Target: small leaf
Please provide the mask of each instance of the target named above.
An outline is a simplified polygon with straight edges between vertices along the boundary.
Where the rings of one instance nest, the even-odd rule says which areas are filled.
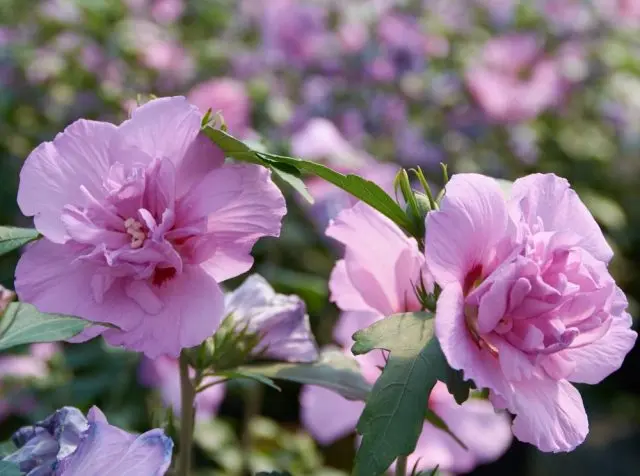
[[[8,306],[0,322],[0,351],[22,344],[40,342],[52,342],[67,339],[77,334],[95,323],[79,318],[65,315],[41,313],[31,304],[15,302]]]
[[[317,385],[335,391],[348,399],[365,401],[371,389],[371,385],[365,380],[355,359],[350,358],[338,349],[330,347],[322,350],[319,360],[313,363],[305,364],[279,363],[248,366],[241,368],[275,379],[282,379],[304,384]]]
[[[22,476],[22,473],[17,465],[13,463],[6,461],[0,461],[0,476]]]
[[[375,349],[385,349],[391,352],[385,368],[373,387],[356,429],[363,437],[355,461],[354,474],[358,476],[382,475],[397,457],[411,454],[414,450],[426,415],[429,394],[438,380],[444,380],[446,373],[446,362],[434,334],[433,314],[428,312],[418,312],[392,315],[354,334],[355,343],[352,348],[354,355],[363,354]]]
[[[282,390],[269,378],[265,376],[255,372],[240,368],[235,370],[229,371],[218,372],[214,375],[230,379],[247,379],[254,380],[258,382],[273,388],[278,391]]]
[[[24,228],[8,227],[0,226],[0,256],[19,248],[32,241],[37,240],[40,236],[38,231],[34,229]]]
[[[288,170],[277,164],[273,164],[270,168],[277,176],[288,184],[298,192],[308,203],[312,204],[314,203],[314,199],[309,192],[305,183],[300,177],[300,173],[294,168],[290,168],[293,170]]]
[[[266,164],[258,156],[254,150],[253,150],[241,141],[233,137],[224,131],[210,127],[203,127],[202,130],[216,145],[222,149],[226,156],[239,160],[252,163],[259,165],[266,166]]]

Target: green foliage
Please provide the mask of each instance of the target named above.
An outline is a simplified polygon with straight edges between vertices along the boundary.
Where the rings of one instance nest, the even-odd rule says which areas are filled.
[[[318,361],[310,364],[277,363],[269,364],[259,364],[243,367],[238,370],[248,370],[255,374],[259,374],[270,378],[287,380],[299,383],[322,386],[339,393],[346,398],[356,400],[366,400],[372,386],[363,378],[358,365],[355,359],[350,358],[338,349],[328,348],[323,350]]]
[[[449,391],[454,397],[457,403],[461,404],[469,398],[469,393],[472,387],[471,381],[463,379],[463,372],[459,370],[455,370],[449,367],[447,373],[446,383]]]
[[[202,128],[206,135],[224,151],[226,155],[235,159],[265,166],[276,171],[279,175],[283,170],[289,175],[288,179],[298,176],[292,170],[296,170],[299,174],[305,173],[317,176],[337,186],[376,209],[414,236],[419,236],[419,232],[406,214],[399,205],[376,184],[356,175],[344,175],[321,164],[296,158],[260,152],[253,150],[243,143],[221,130],[208,127]],[[303,186],[298,183],[296,189]]]
[[[23,473],[19,470],[18,466],[12,463],[5,461],[0,461],[0,476],[21,476]]]
[[[26,303],[11,303],[7,308],[0,322],[0,350],[4,350],[18,345],[39,342],[52,342],[66,339],[72,337],[93,324],[92,322],[70,316],[55,314],[40,313],[34,306]]]
[[[0,226],[0,256],[1,256],[19,248],[32,241],[37,239],[41,236],[36,229]]]
[[[415,448],[417,440],[421,432],[427,409],[428,397],[434,385],[446,377],[446,362],[434,334],[433,313],[419,312],[392,315],[353,335],[355,342],[351,350],[357,355],[377,349],[385,349],[391,353],[381,376],[376,381],[356,429],[363,437],[356,458],[354,472],[356,476],[382,475],[397,457],[411,454]]]

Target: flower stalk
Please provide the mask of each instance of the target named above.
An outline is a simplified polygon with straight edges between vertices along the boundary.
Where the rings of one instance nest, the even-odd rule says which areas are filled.
[[[195,414],[194,409],[196,391],[189,375],[189,365],[187,356],[184,351],[180,355],[179,362],[181,393],[180,441],[180,445],[178,465],[178,476],[189,476],[191,469],[191,463],[192,447],[194,427],[194,418]]]

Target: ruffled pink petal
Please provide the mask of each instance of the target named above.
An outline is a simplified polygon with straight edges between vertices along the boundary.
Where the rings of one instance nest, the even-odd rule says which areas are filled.
[[[502,240],[509,236],[510,224],[504,198],[499,185],[495,180],[478,174],[458,174],[453,176],[446,186],[446,192],[439,211],[428,214],[426,220],[426,235],[425,240],[427,264],[436,281],[442,286],[451,282],[464,283],[466,277],[476,266],[485,267],[490,266],[495,257],[496,248]]]
[[[257,240],[264,236],[279,236],[282,218],[286,213],[286,207],[283,195],[271,180],[269,171],[264,167],[253,165],[226,165],[211,172],[178,203],[178,226],[196,226],[205,221],[208,232],[212,234],[216,243],[215,255],[202,265],[219,282],[236,276],[248,270],[253,262],[250,252]]]
[[[203,178],[211,171],[222,166],[225,160],[224,152],[214,144],[204,133],[200,132],[195,138],[188,148],[177,171],[176,184],[176,196],[179,198],[183,196]]]
[[[300,394],[301,412],[301,419],[304,425],[316,440],[322,444],[327,445],[353,432],[364,407],[364,402],[348,400],[337,393],[319,386],[305,385]]]
[[[126,165],[133,165],[132,160],[138,161],[145,156],[150,160],[167,158],[175,164],[176,170],[180,170],[183,159],[200,131],[202,116],[197,107],[189,104],[184,97],[178,96],[155,99],[135,109],[129,120],[125,121],[118,127],[117,136],[110,151],[113,161],[122,163]],[[143,154],[131,152],[140,150]]]
[[[103,197],[105,192],[102,187],[102,182],[109,169],[108,149],[110,143],[116,132],[116,127],[108,123],[83,120],[78,120],[70,125],[51,142],[43,142],[32,152],[26,160],[20,174],[20,183],[18,193],[18,203],[22,212],[28,216],[34,216],[36,228],[51,240],[58,243],[64,243],[69,237],[61,218],[63,207],[68,205],[85,206],[87,198],[82,187],[95,197]]]
[[[167,355],[175,358],[179,356],[181,349],[196,346],[213,334],[224,316],[224,296],[218,284],[205,270],[198,266],[186,266],[183,272],[162,285],[161,296],[163,307],[154,315],[143,315],[136,326],[124,332],[110,328],[103,334],[107,342],[113,345],[121,345],[128,349],[141,352],[151,358]],[[107,298],[104,303],[111,303]],[[140,307],[137,312],[141,312]]]
[[[587,417],[580,394],[577,389],[566,380],[558,381],[546,378],[535,378],[512,383],[513,391],[507,398],[508,410],[516,415],[512,428],[514,436],[521,441],[531,443],[543,452],[562,452],[571,451],[583,442],[588,433],[589,427]]]
[[[378,314],[378,311],[374,309],[368,304],[367,304],[358,290],[352,282],[347,269],[345,260],[338,260],[332,271],[329,282],[329,289],[331,293],[331,298],[340,309],[347,311],[358,311],[366,313],[373,313]]]
[[[607,243],[601,230],[592,215],[566,180],[553,174],[532,174],[514,181],[512,189],[510,203],[512,210],[522,216],[530,225],[535,224],[537,220],[541,220],[545,230],[559,232],[566,231],[583,237],[577,244],[583,248],[600,261],[609,262],[613,255],[613,251]]]
[[[612,316],[613,322],[606,334],[598,340],[586,346],[562,351],[562,356],[575,363],[575,369],[566,377],[570,381],[578,383],[597,384],[609,375],[619,369],[626,355],[633,348],[638,334],[631,329],[632,320],[630,315],[626,312],[619,316]]]
[[[508,391],[498,360],[486,350],[482,349],[475,343],[465,324],[464,311],[464,297],[460,285],[454,283],[446,286],[442,291],[438,300],[435,320],[436,334],[443,352],[450,366],[456,369],[464,371],[465,380],[472,379],[479,388],[488,388],[501,395]]]
[[[389,315],[406,308],[406,296],[414,294],[412,279],[417,281],[423,262],[415,240],[404,235],[397,225],[363,202],[359,202],[352,207],[341,212],[331,223],[326,232],[327,236],[335,239],[346,246],[344,266],[349,279],[354,287],[341,289],[338,285],[330,285],[332,290],[332,298],[335,302],[353,300],[353,292],[357,291],[366,304],[383,315]],[[343,270],[339,270],[336,278],[344,280]],[[403,266],[398,270],[398,263],[401,259]],[[349,294],[343,297],[343,293]]]
[[[28,246],[19,261],[16,270],[16,291],[21,301],[33,304],[42,312],[66,314],[80,317],[93,321],[111,323],[125,330],[134,328],[140,324],[143,314],[137,304],[127,297],[117,281],[104,295],[103,304],[96,304],[91,283],[99,268],[89,262],[77,260],[75,245],[60,245],[46,239],[42,239]],[[93,338],[104,330],[94,326],[86,330]]]

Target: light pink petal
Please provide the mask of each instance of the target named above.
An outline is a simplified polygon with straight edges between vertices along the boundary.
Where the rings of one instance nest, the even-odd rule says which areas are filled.
[[[109,329],[103,335],[111,345],[121,345],[128,349],[142,352],[150,358],[166,355],[177,358],[183,348],[196,346],[214,333],[224,316],[224,299],[222,291],[216,281],[199,266],[186,266],[183,273],[162,284],[161,297],[164,306],[157,314],[144,316],[135,327],[129,329],[125,332]],[[124,320],[126,316],[120,316],[118,320]],[[142,312],[138,307],[137,314]],[[110,301],[105,298],[105,304]]]
[[[61,245],[42,239],[28,246],[17,264],[15,287],[20,300],[34,305],[42,312],[66,314],[94,321],[111,323],[123,329],[133,328],[139,324],[142,314],[138,305],[126,297],[119,283],[115,283],[105,294],[103,304],[96,304],[91,284],[92,279],[98,270],[92,263],[76,260],[76,251],[73,245]],[[88,336],[94,337],[105,330],[94,326],[85,330]]]
[[[346,311],[341,314],[334,328],[333,334],[336,341],[341,345],[347,348],[350,348],[354,342],[352,337],[354,333],[371,325],[384,316],[375,312],[357,311]]]
[[[540,379],[535,378],[514,383],[512,394],[507,397],[509,411],[516,415],[512,428],[514,436],[521,441],[531,443],[543,452],[562,452],[571,451],[583,442],[588,432],[589,428],[587,417],[580,394],[576,388],[565,380],[557,381],[548,378]]]
[[[263,167],[255,165],[226,165],[211,172],[178,203],[179,226],[197,225],[205,220],[208,231],[216,239],[216,252],[204,265],[209,273],[219,282],[236,276],[248,270],[253,262],[250,252],[257,240],[264,236],[279,236],[282,218],[286,213],[286,207],[283,195],[270,178],[270,171]]]
[[[471,335],[467,329],[464,316],[464,297],[460,285],[454,283],[446,286],[442,291],[437,303],[437,308],[435,320],[436,334],[443,352],[450,366],[458,370],[463,370],[465,379],[472,379],[478,388],[488,388],[501,395],[508,391],[497,359],[485,349],[481,350],[473,340]]]
[[[545,230],[559,232],[566,231],[582,236],[579,245],[599,260],[609,262],[613,255],[613,251],[607,243],[601,230],[592,215],[566,180],[553,174],[532,174],[517,180],[513,184],[510,202],[512,209],[520,214],[531,224],[541,218]]]
[[[468,274],[477,266],[488,267],[495,257],[496,247],[508,234],[510,225],[504,198],[499,185],[494,179],[477,174],[458,174],[453,176],[446,186],[446,192],[439,211],[428,213],[426,220],[426,235],[425,242],[427,263],[437,282],[442,286],[451,282],[463,283]]]
[[[118,127],[117,138],[111,149],[113,160],[128,165],[130,160],[140,160],[141,155],[126,151],[137,150],[142,151],[150,160],[167,158],[175,164],[176,170],[180,170],[182,161],[200,130],[202,116],[197,107],[189,104],[184,97],[178,96],[155,99],[135,109],[130,119],[124,122]]]
[[[183,196],[205,176],[211,171],[222,166],[225,160],[223,151],[214,144],[204,133],[200,132],[195,138],[188,148],[177,172],[176,183],[176,196],[179,198]]]
[[[570,381],[580,383],[597,384],[609,375],[619,369],[626,355],[633,347],[637,338],[637,333],[630,329],[632,322],[631,316],[624,312],[622,316],[612,316],[613,322],[607,333],[600,339],[586,346],[562,351],[563,356],[575,362],[576,366],[572,373],[566,378]]]
[[[332,299],[339,308],[346,311],[351,311],[367,313],[373,313],[378,314],[378,312],[366,303],[359,291],[352,282],[348,273],[345,260],[338,260],[332,271],[329,282],[329,287]]]
[[[20,173],[20,184],[18,192],[18,203],[22,212],[28,216],[34,216],[36,228],[51,240],[61,244],[69,238],[60,217],[64,206],[70,204],[82,207],[86,202],[86,196],[80,187],[84,187],[95,197],[103,197],[105,192],[102,187],[102,182],[108,171],[109,166],[108,149],[116,130],[115,126],[108,123],[83,120],[78,120],[70,125],[51,142],[43,142],[28,156]]]
[[[337,393],[319,386],[305,385],[300,394],[301,412],[301,419],[304,425],[316,440],[322,444],[327,445],[355,431],[355,427],[364,407],[364,402],[348,400]]]
[[[342,211],[331,223],[326,232],[327,236],[335,239],[346,246],[344,265],[349,279],[367,305],[383,315],[389,315],[406,308],[406,296],[413,293],[412,280],[417,280],[423,263],[415,240],[404,235],[397,225],[362,201],[350,208]],[[341,298],[342,292],[353,293],[353,289],[346,288],[342,290],[337,286],[332,286],[332,300],[337,301],[350,298]],[[401,269],[396,269],[400,259],[406,265]]]

